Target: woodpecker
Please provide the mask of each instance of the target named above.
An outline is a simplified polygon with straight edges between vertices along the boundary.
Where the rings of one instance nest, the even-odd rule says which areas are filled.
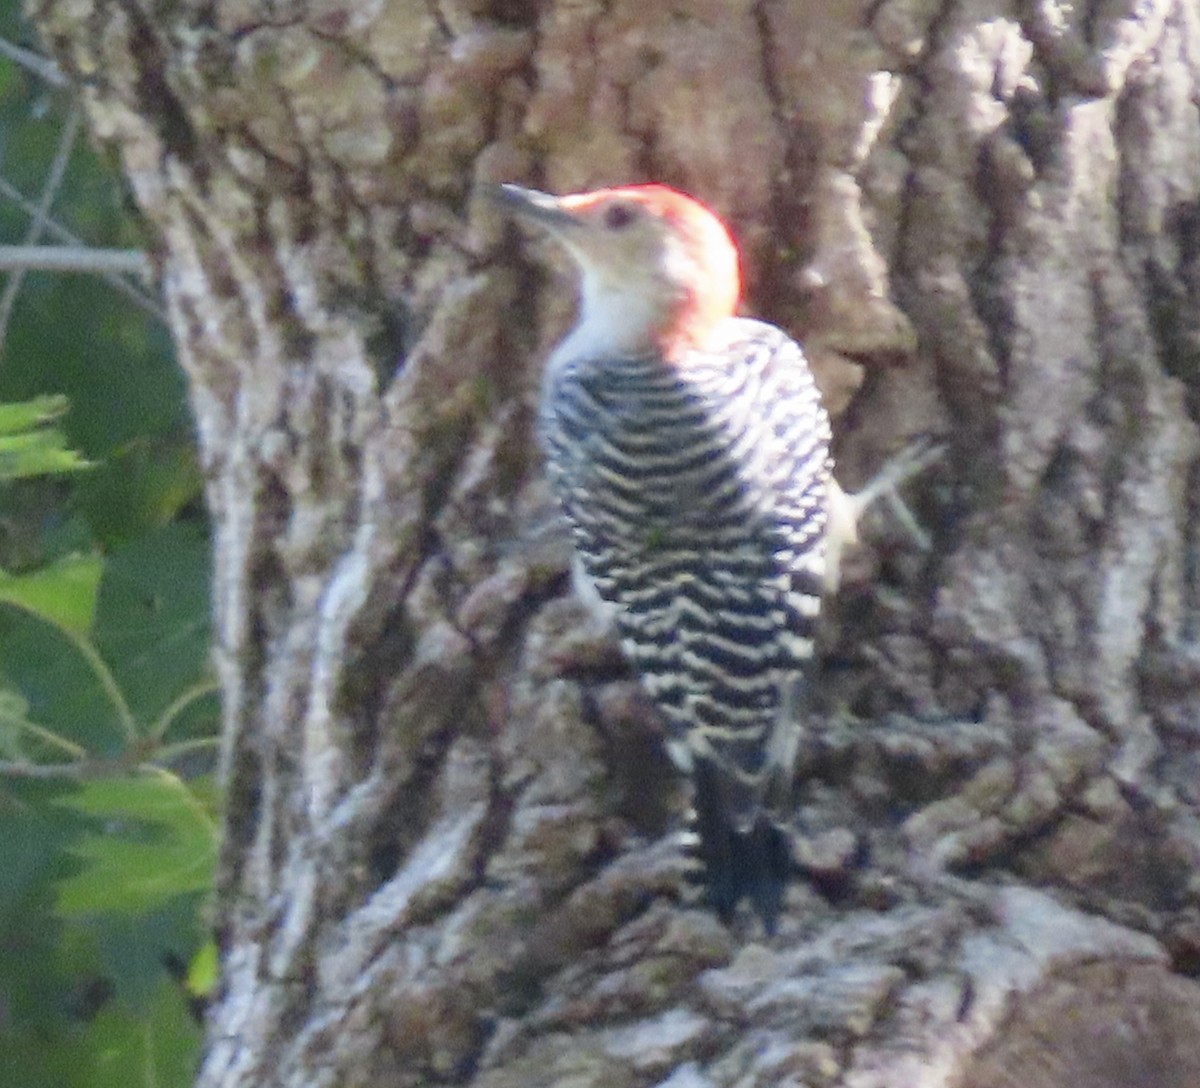
[[[726,922],[745,898],[773,933],[793,862],[783,827],[800,730],[800,706],[831,560],[830,523],[840,521],[829,422],[801,347],[777,326],[735,316],[740,290],[738,251],[725,225],[699,201],[663,185],[638,185],[557,197],[510,184],[490,189],[492,199],[515,218],[549,233],[572,257],[580,276],[578,321],[549,357],[542,380],[538,428],[553,489],[572,527],[579,589],[612,616],[625,654],[666,721],[672,759],[692,777],[698,844],[710,903]]]

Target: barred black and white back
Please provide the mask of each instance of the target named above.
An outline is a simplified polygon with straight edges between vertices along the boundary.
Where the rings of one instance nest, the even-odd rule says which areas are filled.
[[[714,333],[711,350],[695,350],[668,360],[658,353],[626,358],[599,358],[569,338],[551,357],[544,380],[539,424],[551,481],[573,527],[580,564],[601,598],[610,603],[625,652],[668,723],[674,758],[694,776],[698,828],[712,903],[726,917],[748,895],[769,928],[774,926],[788,869],[787,850],[770,808],[789,796],[799,730],[796,707],[811,657],[824,584],[831,480],[829,424],[800,347],[773,325],[729,317]]]

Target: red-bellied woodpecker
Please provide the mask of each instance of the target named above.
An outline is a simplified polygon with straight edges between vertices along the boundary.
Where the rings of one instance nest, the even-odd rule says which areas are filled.
[[[775,924],[792,862],[775,810],[790,794],[799,732],[798,705],[811,657],[828,567],[836,566],[830,522],[853,526],[856,511],[841,504],[831,473],[829,424],[804,355],[794,341],[773,325],[734,316],[740,289],[737,251],[723,223],[699,202],[663,185],[643,185],[558,197],[506,184],[490,191],[493,199],[519,219],[548,231],[572,256],[581,276],[578,322],[547,361],[538,423],[552,485],[573,528],[579,590],[611,611],[625,653],[666,720],[673,759],[693,776],[699,845],[710,901],[725,919],[747,896],[770,932]]]

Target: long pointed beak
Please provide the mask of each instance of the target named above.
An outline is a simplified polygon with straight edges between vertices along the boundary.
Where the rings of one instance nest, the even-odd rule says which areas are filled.
[[[555,232],[580,226],[580,222],[574,214],[562,206],[561,199],[546,193],[512,184],[488,185],[484,192],[491,202],[517,219]]]

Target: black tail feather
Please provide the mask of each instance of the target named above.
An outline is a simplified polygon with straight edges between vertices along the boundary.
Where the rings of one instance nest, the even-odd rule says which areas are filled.
[[[769,936],[775,931],[787,883],[793,871],[790,848],[784,832],[766,812],[759,812],[746,830],[739,830],[732,817],[720,771],[706,760],[697,760],[694,770],[695,793],[694,812],[698,842],[698,853],[704,868],[703,880],[710,905],[724,922],[728,923],[742,899],[748,899]]]

